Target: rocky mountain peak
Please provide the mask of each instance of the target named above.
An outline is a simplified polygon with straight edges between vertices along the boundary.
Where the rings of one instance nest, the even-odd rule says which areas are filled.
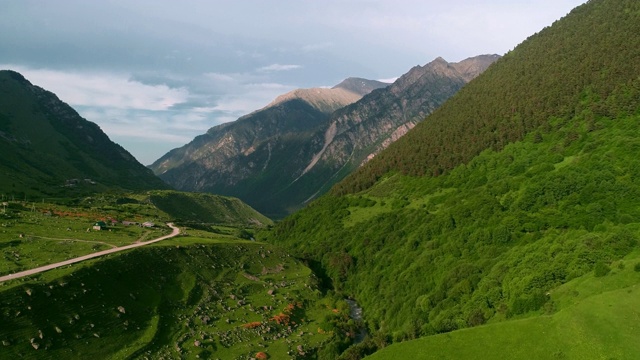
[[[378,88],[388,86],[388,84],[373,80],[358,78],[348,78],[332,88],[328,88],[320,87],[304,89],[297,89],[279,96],[263,109],[272,107],[294,99],[302,100],[317,109],[327,114],[329,114],[338,109],[353,103],[359,100],[365,95]]]
[[[423,66],[416,66],[396,80],[391,87],[391,91],[395,93],[401,93],[409,86],[411,86],[422,77],[428,74],[448,77],[449,78],[458,78],[466,82],[470,81],[481,73],[490,65],[500,57],[499,55],[481,55],[466,59],[458,63],[449,63],[443,57],[438,57]]]
[[[489,55],[482,55],[466,59],[458,63],[451,64],[458,72],[462,74],[464,78],[468,81],[472,80],[474,78],[484,71],[488,66],[500,58],[500,55],[494,54]]]

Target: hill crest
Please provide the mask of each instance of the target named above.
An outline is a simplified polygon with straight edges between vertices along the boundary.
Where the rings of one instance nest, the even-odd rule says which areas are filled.
[[[98,125],[83,118],[71,107],[52,93],[32,84],[22,74],[9,70],[1,70],[0,75],[0,148],[3,154],[0,165],[3,170],[0,176],[0,184],[7,185],[17,193],[48,194],[60,193],[69,179],[88,179],[101,185],[132,190],[165,189],[170,188],[156,177],[121,146],[112,142]]]

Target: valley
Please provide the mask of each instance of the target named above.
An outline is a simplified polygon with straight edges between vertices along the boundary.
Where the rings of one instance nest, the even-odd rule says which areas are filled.
[[[640,2],[634,0],[590,0],[502,55],[480,55],[453,64],[441,58],[411,69],[391,84],[352,77],[333,87],[298,89],[282,95],[261,109],[212,128],[146,167],[56,96],[13,71],[0,72],[0,359],[312,359],[316,360],[403,359],[640,359],[638,338],[640,270]],[[261,67],[260,73],[301,70],[296,64]],[[207,79],[230,80],[219,74],[209,74]]]
[[[179,228],[170,223],[149,228],[113,220],[101,230],[93,230],[91,219],[125,217],[140,222],[154,214],[154,221],[164,220],[167,215],[147,203],[134,210],[131,203],[136,194],[126,194],[126,204],[118,204],[123,197],[100,199],[102,206],[82,210],[53,203],[34,203],[10,202],[0,217],[3,223],[0,247],[3,257],[0,263],[0,297],[2,304],[0,335],[0,357],[16,356],[25,358],[56,359],[85,357],[112,358],[188,358],[211,357],[223,359],[264,354],[277,358],[298,357],[316,353],[322,345],[341,337],[348,331],[349,307],[341,298],[323,295],[311,270],[281,250],[268,244],[241,238],[255,227],[238,227],[239,218],[217,223],[182,223]],[[64,259],[63,263],[45,267],[46,271],[22,274],[16,272],[55,262]]]

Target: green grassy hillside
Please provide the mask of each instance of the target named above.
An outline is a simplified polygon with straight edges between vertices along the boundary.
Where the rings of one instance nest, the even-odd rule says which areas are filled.
[[[551,300],[558,309],[552,314],[461,330],[389,346],[367,359],[456,359],[473,358],[496,359],[634,359],[640,358],[640,343],[636,340],[640,303],[639,289],[640,281],[640,254],[636,252],[623,260],[616,262],[610,274],[599,277],[588,274],[555,289],[550,295]]]
[[[215,231],[218,235],[239,236],[249,239],[255,229],[270,226],[273,222],[237,199],[207,194],[185,193],[174,191],[153,191],[144,193],[105,193],[77,199],[64,199],[64,203],[5,201],[0,211],[0,276],[115,247],[153,239],[170,232],[165,222],[174,222],[185,231],[196,229]],[[92,231],[92,225],[98,221],[104,221],[109,226],[103,231]],[[136,226],[145,222],[151,222],[156,225],[151,228]],[[122,222],[136,223],[127,226]]]
[[[185,224],[202,223],[217,225],[249,227],[263,227],[273,224],[272,221],[249,206],[240,200],[236,198],[200,193],[190,193],[164,190],[166,191],[153,191],[148,193],[150,202],[160,210],[164,212],[177,222]]]
[[[633,1],[592,0],[523,43],[462,90],[454,98],[368,165],[335,187],[333,192],[279,223],[272,231],[261,236],[268,241],[286,246],[295,255],[316,261],[317,269],[324,272],[338,292],[354,296],[363,307],[371,335],[368,341],[344,355],[356,357],[395,342],[546,313],[555,313],[552,295],[560,286],[591,273],[603,273],[637,248],[640,234],[640,143],[637,136],[640,117],[640,50],[640,24],[640,3]],[[628,330],[624,322],[610,327],[613,337]],[[588,342],[590,334],[576,340]],[[628,340],[621,336],[618,345]]]
[[[579,139],[567,144],[564,135],[568,129],[563,127],[539,140],[533,134],[523,141],[510,145],[498,153],[487,151],[469,163],[437,178],[417,178],[395,175],[386,178],[364,193],[336,198],[326,197],[282,222],[267,237],[272,241],[285,244],[296,254],[321,261],[337,288],[354,295],[362,304],[373,329],[387,332],[399,340],[482,324],[491,319],[504,319],[543,308],[548,301],[545,293],[563,283],[591,271],[600,262],[607,264],[624,256],[636,246],[640,228],[639,219],[640,178],[637,163],[640,153],[636,127],[640,115],[612,120],[600,120],[601,129],[590,131],[577,119],[569,127],[577,131]]]
[[[247,359],[262,351],[274,359],[300,357],[300,353],[315,354],[318,347],[339,335],[330,321],[344,310],[333,310],[335,302],[321,296],[314,276],[309,269],[282,251],[270,245],[224,238],[208,239],[193,237],[182,237],[148,247],[58,270],[54,270],[26,280],[0,283],[0,358],[59,359],[94,358],[98,359],[169,358],[193,359],[198,358]]]

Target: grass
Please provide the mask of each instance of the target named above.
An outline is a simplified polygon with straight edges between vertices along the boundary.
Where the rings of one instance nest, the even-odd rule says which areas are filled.
[[[352,206],[348,207],[349,214],[344,220],[344,227],[352,227],[356,225],[370,220],[380,215],[392,212],[405,207],[409,209],[426,209],[432,213],[437,213],[439,208],[446,199],[448,195],[455,192],[455,188],[440,189],[432,193],[424,194],[416,198],[410,198],[393,192],[392,190],[388,189],[383,186],[383,190],[376,189],[374,193],[381,196],[361,195],[358,196],[375,201],[375,204],[371,206]],[[394,183],[395,179],[385,179],[383,184],[388,185]],[[395,194],[392,198],[391,194]]]
[[[349,216],[344,218],[344,223],[345,227],[351,227],[361,222],[363,222],[373,218],[381,214],[386,213],[393,211],[391,204],[382,203],[379,201],[377,201],[375,205],[367,207],[352,206],[348,208],[349,212]],[[373,198],[371,199],[378,200],[374,198]]]
[[[270,245],[218,236],[208,238],[180,237],[154,245],[48,272],[32,277],[0,284],[0,343],[0,358],[18,357],[52,359],[99,358],[209,358],[249,358],[259,351],[266,352],[272,358],[287,358],[296,351],[299,344],[310,351],[321,345],[330,335],[317,333],[321,321],[331,310],[317,304],[321,294],[315,288],[315,280],[310,270],[280,250]],[[272,318],[281,313],[288,314],[288,324],[277,324]],[[242,325],[260,321],[260,328],[248,329]]]
[[[91,226],[98,220],[118,219],[113,211],[93,211],[83,212],[59,205],[45,204],[36,204],[24,206],[18,203],[12,203],[7,212],[0,214],[0,276],[61,261],[110,248],[153,239],[168,233],[169,229],[163,225],[152,229],[135,226],[127,226],[121,225],[109,226],[108,230],[94,231]],[[137,215],[130,218],[135,219]]]
[[[636,251],[621,261],[613,264],[611,273],[603,277],[596,277],[591,273],[571,281],[551,292],[551,299],[558,311],[550,315],[542,315],[456,331],[392,345],[370,356],[372,360],[405,358],[420,359],[617,359],[636,359],[640,357],[640,344],[637,340],[638,328],[640,321],[640,273],[633,270],[634,265],[640,261],[640,252]]]
[[[190,194],[173,191],[153,191],[144,193],[102,193],[75,199],[58,199],[57,203],[17,201],[4,201],[0,213],[0,276],[13,273],[111,248],[150,240],[169,233],[170,229],[163,224],[169,221],[185,221],[189,226],[179,223],[179,226],[198,238],[229,239],[241,232],[240,227],[244,232],[262,224],[271,224],[271,221],[236,199],[205,194]],[[150,221],[157,225],[153,228],[121,225],[124,220],[139,223]],[[104,221],[109,225],[107,230],[95,231],[91,228],[96,221]],[[215,222],[198,222],[202,219]]]

